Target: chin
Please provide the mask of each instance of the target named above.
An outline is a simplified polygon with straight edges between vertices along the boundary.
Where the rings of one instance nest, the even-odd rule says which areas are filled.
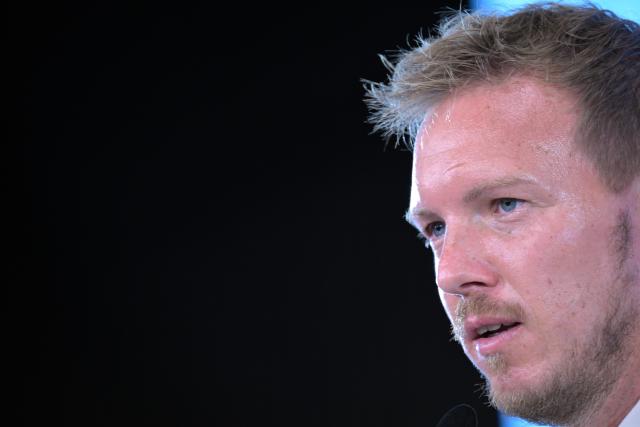
[[[514,378],[514,370],[510,365],[506,356],[499,353],[481,359],[480,361],[475,362],[476,367],[480,372],[487,382],[491,384],[494,388],[507,389],[516,382],[516,378]]]
[[[547,423],[552,420],[540,416],[540,408],[546,404],[548,396],[547,391],[549,387],[544,381],[540,382],[540,378],[521,378],[515,372],[510,372],[504,359],[500,357],[492,357],[491,361],[487,361],[486,367],[483,373],[485,380],[484,393],[493,407],[504,413],[540,423]],[[535,384],[531,382],[537,380]]]
[[[524,416],[529,414],[524,414],[533,406],[539,406],[539,402],[546,399],[552,380],[543,374],[539,375],[534,374],[531,367],[525,369],[512,367],[507,358],[501,354],[496,354],[482,360],[481,372],[485,380],[485,393],[492,405],[503,412],[525,418],[532,418]]]
[[[526,368],[510,366],[506,358],[500,355],[488,357],[484,362],[483,373],[485,380],[484,391],[491,405],[502,412],[540,424],[561,425],[569,425],[579,422],[601,397],[604,390],[591,379],[583,378],[577,365],[571,369],[564,371],[550,369],[540,370],[530,366]]]

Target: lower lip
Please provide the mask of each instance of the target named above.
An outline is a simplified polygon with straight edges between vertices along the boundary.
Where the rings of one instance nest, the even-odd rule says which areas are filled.
[[[503,347],[519,333],[522,325],[518,324],[494,336],[485,338],[480,338],[473,340],[477,354],[483,357],[486,357],[498,352]]]

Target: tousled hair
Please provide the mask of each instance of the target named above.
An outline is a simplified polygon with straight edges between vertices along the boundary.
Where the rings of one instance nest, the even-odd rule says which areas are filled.
[[[388,83],[366,82],[366,98],[374,130],[411,144],[427,112],[454,92],[470,85],[499,83],[515,75],[527,75],[570,91],[578,99],[580,114],[576,136],[576,143],[594,163],[604,181],[612,191],[622,191],[640,174],[640,25],[590,4],[579,6],[544,3],[529,5],[505,15],[458,12],[444,19],[436,37],[418,38],[416,47],[398,53],[390,59],[381,57],[390,74]]]

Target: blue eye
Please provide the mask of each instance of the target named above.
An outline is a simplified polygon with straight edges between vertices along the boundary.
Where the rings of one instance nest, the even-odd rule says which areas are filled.
[[[426,232],[429,237],[433,236],[434,237],[440,237],[444,235],[445,233],[445,224],[442,222],[435,222],[428,224],[426,228]]]
[[[505,198],[497,200],[497,204],[498,208],[504,212],[511,212],[515,210],[518,205],[521,201],[517,199],[511,198]]]

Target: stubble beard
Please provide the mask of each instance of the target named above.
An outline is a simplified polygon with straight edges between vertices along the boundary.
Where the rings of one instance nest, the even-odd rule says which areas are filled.
[[[485,379],[484,391],[492,406],[506,413],[541,424],[566,425],[587,425],[586,420],[610,392],[622,373],[624,367],[633,350],[629,339],[640,322],[640,311],[628,300],[629,288],[638,278],[637,268],[627,265],[630,257],[630,223],[628,215],[621,214],[612,237],[619,269],[613,285],[608,304],[608,311],[602,322],[592,329],[592,333],[586,340],[576,341],[572,349],[547,377],[539,384],[514,391],[501,392],[492,387],[488,376],[481,372]],[[460,305],[452,331],[456,340],[463,343],[459,323],[468,312],[490,310],[492,303],[481,299]],[[504,355],[496,354],[487,358],[487,372],[498,377],[508,371],[510,365]],[[522,315],[519,307],[495,307],[501,310]]]

